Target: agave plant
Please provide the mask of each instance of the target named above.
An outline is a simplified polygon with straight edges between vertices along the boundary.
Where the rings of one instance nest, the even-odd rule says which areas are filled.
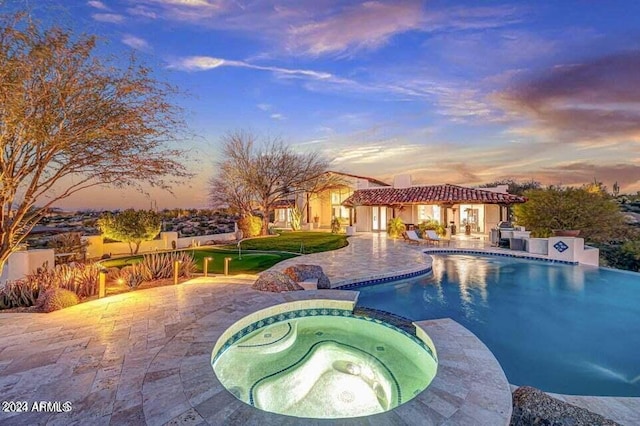
[[[8,282],[0,289],[0,309],[7,309],[19,307],[27,307],[35,305],[39,294],[40,294],[40,289],[34,281],[27,280],[12,281]]]
[[[138,287],[145,279],[146,274],[146,270],[142,263],[135,263],[135,264],[127,266],[121,269],[120,276],[124,282],[129,288],[134,289]]]
[[[140,263],[145,275],[145,279],[150,280],[165,279],[173,277],[174,264],[177,260],[180,264],[179,275],[189,277],[196,270],[194,258],[188,252],[172,252],[168,253],[159,253],[147,254]]]
[[[172,253],[154,253],[152,254],[145,254],[142,261],[139,263],[142,269],[146,280],[153,280],[169,278],[172,276],[173,264]]]

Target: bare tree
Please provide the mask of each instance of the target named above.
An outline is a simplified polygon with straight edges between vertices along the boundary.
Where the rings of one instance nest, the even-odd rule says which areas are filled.
[[[69,32],[58,27],[41,28],[23,12],[0,17],[0,272],[8,257],[53,204],[81,190],[102,185],[141,188],[142,183],[167,189],[176,180],[190,175],[177,159],[184,151],[168,148],[167,144],[176,140],[184,126],[179,110],[168,101],[168,97],[175,92],[173,88],[154,79],[149,69],[140,65],[132,58],[125,69],[119,69],[92,53],[97,43],[94,36],[75,37]]]
[[[245,132],[237,132],[224,136],[223,159],[219,164],[219,172],[211,181],[216,184],[212,187],[212,199],[225,200],[230,206],[249,206],[249,211],[254,206],[261,210],[263,217],[262,235],[268,234],[269,217],[278,201],[289,198],[309,188],[317,187],[311,182],[323,180],[329,164],[318,152],[296,153],[279,138],[266,139],[259,144],[254,136]],[[237,195],[241,195],[242,203]],[[226,180],[231,175],[233,179]]]

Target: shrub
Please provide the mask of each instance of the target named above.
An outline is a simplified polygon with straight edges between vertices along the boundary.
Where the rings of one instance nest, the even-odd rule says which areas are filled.
[[[444,225],[440,224],[440,222],[434,219],[430,219],[420,223],[418,226],[419,231],[423,236],[425,230],[433,230],[440,236],[444,236],[446,233],[446,229]]]
[[[44,292],[38,303],[44,312],[50,312],[79,304],[79,299],[76,293],[62,288],[51,288]]]
[[[541,237],[547,237],[555,230],[580,230],[582,238],[589,242],[605,242],[622,237],[627,227],[617,203],[600,186],[587,185],[579,188],[568,187],[564,188],[552,186],[545,189],[535,189],[525,191],[525,196],[529,199],[526,203],[514,205],[514,211],[518,224],[524,226],[532,231],[532,236]]]
[[[400,237],[406,230],[406,226],[400,217],[389,219],[387,227],[387,232],[389,237],[395,239]]]
[[[238,227],[243,233],[244,238],[253,237],[257,236],[261,234],[262,226],[262,219],[258,216],[249,215],[243,217],[238,220]]]

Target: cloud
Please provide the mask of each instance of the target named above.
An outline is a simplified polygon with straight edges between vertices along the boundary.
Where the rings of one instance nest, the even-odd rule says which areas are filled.
[[[640,51],[626,51],[597,58],[575,64],[559,65],[528,81],[521,82],[512,89],[502,93],[498,98],[506,108],[518,112],[521,116],[532,120],[537,127],[552,131],[564,141],[577,142],[618,139],[640,140],[640,68]]]
[[[97,21],[101,22],[105,22],[118,24],[124,22],[125,18],[123,15],[111,13],[95,13],[97,14],[92,14],[92,18]]]
[[[96,0],[92,0],[87,2],[88,5],[94,8],[102,10],[110,10],[103,2]]]
[[[614,182],[618,182],[624,192],[633,189],[640,189],[640,165],[636,164],[622,163],[617,163],[605,165],[584,161],[578,162],[569,162],[549,167],[545,167],[535,170],[535,174],[515,174],[514,176],[519,179],[526,179],[533,175],[535,179],[545,184],[580,185],[596,180],[605,183],[608,187],[612,186]]]
[[[496,28],[514,24],[520,21],[523,12],[517,7],[470,7],[438,8],[420,0],[355,0],[351,1],[333,0],[312,1],[282,0],[276,3],[266,0],[241,1],[233,0],[138,0],[135,8],[129,9],[130,13],[145,16],[154,16],[215,29],[237,31],[268,44],[275,54],[316,56],[327,55],[351,55],[359,51],[376,49],[387,44],[397,35],[413,31],[431,32],[480,30]]]
[[[304,77],[322,80],[323,79],[329,79],[333,77],[330,73],[321,72],[303,69],[296,69],[256,65],[245,62],[205,56],[192,56],[179,59],[171,62],[169,67],[189,71],[202,71],[209,70],[223,66],[245,68],[272,72],[281,76],[300,77]]]
[[[125,34],[122,39],[122,43],[134,49],[142,50],[146,50],[150,49],[149,43],[145,40],[141,38],[129,34]]]
[[[272,109],[272,107],[270,104],[260,103],[262,104],[257,104],[256,107],[261,110],[266,112]]]
[[[283,114],[279,113],[274,113],[270,115],[270,119],[271,118],[278,121],[285,120],[286,118]]]
[[[350,48],[355,49],[362,49],[375,48],[387,42],[393,35],[422,27],[423,3],[418,1],[401,1],[390,3],[378,1],[365,1],[336,11],[327,17],[291,26],[288,30],[288,40],[285,46],[290,50],[316,56],[328,53],[342,52]]]
[[[127,8],[126,11],[130,14],[134,16],[142,17],[144,18],[155,19],[158,17],[157,13],[147,7],[138,5],[132,8]]]

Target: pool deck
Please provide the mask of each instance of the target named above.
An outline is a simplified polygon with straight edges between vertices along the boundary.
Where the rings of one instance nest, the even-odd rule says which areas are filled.
[[[0,412],[0,423],[4,425],[79,424],[105,425],[136,424],[162,425],[329,424],[333,421],[299,419],[262,412],[236,399],[219,384],[210,365],[211,350],[220,335],[238,319],[263,308],[302,298],[353,298],[356,293],[345,291],[310,291],[275,294],[255,291],[249,287],[255,277],[246,276],[198,278],[184,284],[143,290],[109,297],[48,314],[0,314],[0,393],[3,401],[27,401],[30,409],[25,413]],[[511,399],[509,386],[495,358],[473,334],[450,319],[418,322],[433,340],[439,355],[439,371],[431,386],[411,401],[389,412],[369,417],[341,420],[344,425],[508,424],[511,412]],[[335,285],[419,271],[430,267],[429,257],[421,253],[426,249],[370,233],[350,238],[350,245],[338,251],[312,255],[286,262],[321,264]],[[572,403],[584,406],[622,424],[640,424],[640,398],[606,398],[561,396]],[[32,412],[32,404],[37,401],[71,401],[72,411],[60,413]],[[452,247],[482,249],[482,241],[453,242]]]

